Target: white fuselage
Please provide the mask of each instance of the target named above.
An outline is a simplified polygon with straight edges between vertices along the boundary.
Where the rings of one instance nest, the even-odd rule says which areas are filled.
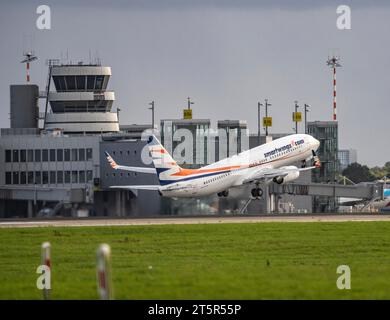
[[[244,180],[262,169],[273,169],[287,166],[312,157],[312,150],[317,150],[319,142],[309,135],[303,134],[297,134],[284,137],[246,151],[234,156],[225,159],[193,171],[191,174],[185,174],[178,180],[162,186],[161,185],[160,192],[163,196],[172,197],[193,197],[206,196],[227,190],[232,187],[242,185]]]

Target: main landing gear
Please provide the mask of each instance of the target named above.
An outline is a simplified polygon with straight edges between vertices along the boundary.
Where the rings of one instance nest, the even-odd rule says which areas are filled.
[[[319,168],[321,167],[321,163],[319,158],[314,150],[312,150],[313,162],[313,166],[317,167],[315,168]]]
[[[257,187],[251,190],[251,193],[252,197],[257,199],[261,197],[263,194],[263,190],[257,186]]]
[[[253,197],[250,197],[239,211],[240,213],[244,213],[247,209],[248,205],[252,202],[251,201],[260,199],[261,198],[263,194],[263,190],[258,186],[260,185],[256,183],[256,187],[251,190],[251,196]]]
[[[218,197],[227,197],[229,193],[229,191],[228,190],[224,190],[224,191],[217,193]]]

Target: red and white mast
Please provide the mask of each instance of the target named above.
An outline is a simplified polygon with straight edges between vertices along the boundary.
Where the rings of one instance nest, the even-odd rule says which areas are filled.
[[[337,121],[337,114],[336,87],[336,69],[337,67],[341,67],[341,65],[339,62],[340,58],[335,56],[327,59],[327,65],[333,68],[333,121]]]
[[[22,63],[26,63],[26,80],[28,84],[30,81],[30,62],[37,60],[37,58],[34,54],[34,53],[30,51],[31,52],[26,52],[22,55],[26,58],[20,62]]]

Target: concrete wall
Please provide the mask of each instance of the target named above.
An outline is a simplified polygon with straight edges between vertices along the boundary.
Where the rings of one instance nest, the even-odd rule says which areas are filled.
[[[38,109],[39,87],[36,85],[10,85],[10,118],[11,128],[38,128],[39,107]]]

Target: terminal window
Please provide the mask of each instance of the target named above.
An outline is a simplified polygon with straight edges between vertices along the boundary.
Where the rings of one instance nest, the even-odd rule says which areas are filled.
[[[33,150],[32,149],[28,149],[30,150],[27,150],[27,161],[29,162],[33,162],[34,160],[33,154]]]
[[[30,171],[27,173],[28,184],[34,184],[34,172]]]
[[[63,171],[58,171],[57,174],[57,183],[62,184],[63,182]]]
[[[70,171],[65,171],[65,183],[70,183]]]
[[[54,149],[50,149],[50,161],[53,161],[53,163],[56,159],[56,155],[55,157],[56,153],[56,150]]]
[[[20,184],[26,184],[27,181],[26,176],[26,171],[25,173],[24,171],[20,173]]]
[[[5,150],[5,162],[11,162],[11,150]]]
[[[56,172],[54,171],[50,171],[50,184],[55,184],[56,182]]]
[[[85,183],[85,171],[79,171],[79,183]]]
[[[79,161],[85,161],[85,149],[79,149]]]
[[[86,156],[87,160],[92,160],[92,148],[88,148],[87,150],[86,148]]]
[[[72,149],[71,152],[71,156],[72,154],[71,159],[73,161],[77,161],[78,159],[78,149]]]
[[[77,171],[72,171],[72,183],[77,183],[78,181],[78,175]]]
[[[40,162],[41,160],[41,150],[37,149],[35,151],[35,162]]]
[[[87,182],[92,182],[93,178],[92,170],[88,170],[87,173]]]
[[[13,150],[13,157],[12,161],[15,162],[19,162],[19,150]]]
[[[43,171],[42,174],[42,184],[48,184],[48,173],[47,171]]]
[[[35,184],[41,184],[41,172],[39,171],[35,171]]]
[[[47,162],[48,160],[48,149],[43,149],[42,152],[42,160],[43,162]]]
[[[19,184],[19,172],[13,172],[13,184]]]
[[[70,161],[70,149],[64,149],[64,160],[66,161]]]
[[[57,161],[63,161],[63,150],[61,149],[57,149]]]
[[[26,157],[26,150],[20,150],[20,162],[26,162],[27,158]]]

